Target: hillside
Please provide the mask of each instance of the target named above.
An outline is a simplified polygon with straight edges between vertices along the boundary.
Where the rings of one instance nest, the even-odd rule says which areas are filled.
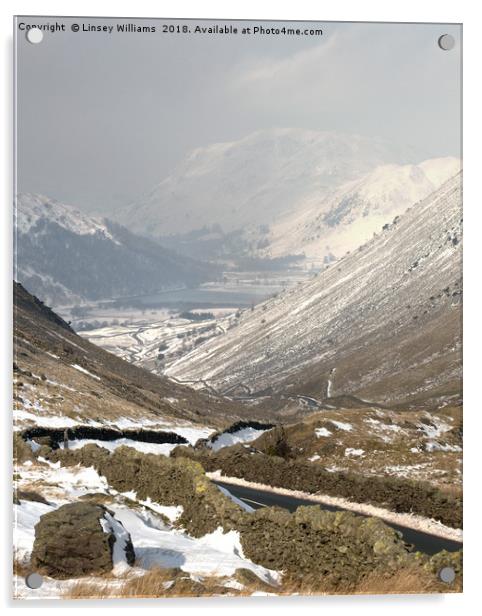
[[[163,429],[183,434],[192,432],[200,438],[244,416],[245,409],[232,402],[199,393],[136,367],[90,343],[74,333],[64,321],[29,293],[19,283],[14,283],[14,421],[17,429],[35,426],[54,428],[79,426]]]
[[[87,300],[96,300],[153,293],[163,289],[184,286],[194,286],[216,276],[216,269],[209,265],[194,261],[162,247],[157,243],[134,234],[126,228],[105,219],[89,217],[71,207],[40,195],[20,194],[17,198],[15,211],[16,277],[30,291],[48,303],[55,306],[75,303]]]
[[[283,429],[266,423],[238,421],[226,428],[240,410],[234,402],[200,394],[135,367],[79,338],[62,319],[15,283],[14,288],[14,520],[14,596],[21,598],[53,597],[80,598],[191,594],[195,596],[232,593],[248,594],[301,592],[304,580],[321,579],[320,592],[346,592],[362,582],[366,591],[377,592],[381,573],[390,569],[389,588],[410,571],[418,582],[409,588],[441,590],[436,574],[442,566],[454,566],[460,588],[461,558],[461,498],[446,481],[460,478],[457,451],[461,426],[457,412],[434,418],[418,413],[380,413],[377,409],[317,415]],[[291,495],[318,499],[320,506],[308,501],[294,512],[267,504],[258,510],[212,479],[226,476],[265,483],[268,490],[287,489]],[[377,455],[378,468],[370,475],[358,473],[370,464],[353,444],[382,442],[384,456]],[[407,462],[387,475],[393,449],[404,449],[412,444]],[[43,576],[41,590],[32,590],[24,581],[32,570]],[[439,485],[419,481],[428,474],[431,482],[436,472]],[[353,450],[362,464],[346,463]],[[412,550],[413,529],[422,552]],[[413,477],[417,466],[427,470]],[[375,581],[367,586],[366,577],[372,575]]]
[[[347,394],[386,404],[417,402],[438,403],[461,395],[461,231],[462,225],[461,196],[461,175],[458,174],[430,196],[413,207],[369,242],[324,271],[312,280],[242,313],[238,325],[225,334],[205,343],[170,367],[166,373],[181,379],[202,379],[221,391],[241,389],[245,392],[282,391],[297,392],[325,399]]]
[[[312,262],[319,264],[341,257],[366,242],[385,225],[404,213],[408,207],[424,199],[460,170],[460,163],[457,159],[451,157],[428,160],[418,165],[382,165],[357,179],[346,183],[329,195],[312,194],[295,212],[284,217],[273,224],[265,240],[266,247],[261,253],[268,257],[281,257],[289,254],[301,252]]]

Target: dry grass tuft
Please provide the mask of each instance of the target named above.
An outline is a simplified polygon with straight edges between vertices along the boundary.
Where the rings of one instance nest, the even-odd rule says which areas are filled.
[[[116,595],[112,595],[112,589],[107,581],[100,584],[88,581],[84,581],[80,580],[70,587],[62,596],[63,598],[70,599],[88,599],[109,598]]]
[[[236,596],[249,596],[260,590],[285,596],[294,594],[309,595],[401,594],[453,593],[462,591],[462,583],[460,575],[453,585],[442,584],[435,575],[421,568],[415,567],[391,572],[375,570],[358,582],[341,584],[335,578],[327,576],[319,577],[315,575],[299,577],[285,575],[280,587],[276,588],[269,587],[260,580],[246,583],[243,589],[233,589],[224,585],[231,578],[210,576],[203,577],[200,581],[194,580],[188,574],[177,569],[155,568],[138,577],[129,577],[124,580],[113,578],[110,583],[108,578],[97,583],[90,580],[79,581],[68,589],[62,597],[72,599],[107,598],[151,598],[174,597],[203,597],[227,595]]]
[[[462,581],[459,575],[453,585],[444,584],[432,573],[421,568],[413,567],[390,572],[379,570],[374,570],[359,581],[352,584],[341,585],[329,577],[319,578],[315,576],[305,576],[301,579],[294,577],[285,577],[279,594],[288,595],[297,593],[305,595],[334,594],[339,595],[374,594],[416,594],[439,593],[454,593],[462,591]]]
[[[356,589],[355,594],[422,594],[438,592],[454,592],[454,589],[442,584],[434,575],[427,572],[423,572],[418,569],[406,569],[400,571],[395,574],[387,575],[379,571],[374,571],[361,580]]]
[[[188,574],[176,569],[153,568],[141,576],[129,577],[124,580],[113,578],[111,582],[107,580],[97,583],[90,580],[80,580],[63,593],[63,598],[73,599],[118,598],[149,598],[219,596],[225,594],[240,594],[237,590],[225,587],[224,582],[228,579],[212,576],[203,577],[201,583],[192,579]]]
[[[13,575],[16,575],[22,577],[26,577],[30,572],[31,574],[32,570],[29,565],[26,564],[16,560],[14,560],[13,563]]]
[[[135,578],[127,579],[117,592],[117,596],[126,597],[148,598],[149,597],[162,597],[167,596],[167,592],[169,585],[177,575],[177,570],[167,569],[157,567],[152,569],[143,575]]]

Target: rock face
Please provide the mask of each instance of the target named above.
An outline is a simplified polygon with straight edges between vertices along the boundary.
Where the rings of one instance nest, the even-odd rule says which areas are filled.
[[[106,532],[104,528],[112,528],[106,524],[102,525],[105,515],[110,512],[101,505],[81,502],[63,505],[58,509],[43,516],[35,527],[35,541],[31,559],[32,565],[37,572],[59,579],[64,579],[92,574],[101,574],[112,570],[113,566],[112,554],[116,538],[112,531]],[[132,565],[135,557],[130,535],[125,545],[125,554],[127,563]]]

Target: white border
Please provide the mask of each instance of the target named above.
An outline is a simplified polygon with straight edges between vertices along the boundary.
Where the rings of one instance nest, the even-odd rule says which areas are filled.
[[[1,21],[4,76],[2,104],[3,135],[7,136],[1,148],[3,200],[1,232],[2,236],[1,300],[2,326],[0,342],[2,351],[2,450],[7,473],[2,473],[4,502],[8,504],[10,496],[9,464],[11,459],[9,398],[11,377],[10,330],[11,272],[12,132],[11,123],[11,82],[12,14],[136,16],[165,17],[327,20],[464,22],[464,106],[465,290],[464,312],[465,324],[465,454],[465,595],[406,597],[388,597],[259,598],[236,600],[172,600],[108,602],[52,602],[15,607],[21,610],[35,608],[39,615],[56,607],[63,609],[87,608],[98,614],[105,608],[125,609],[141,607],[152,610],[169,610],[176,614],[194,611],[199,614],[228,609],[234,613],[256,610],[284,612],[294,608],[309,614],[325,609],[341,614],[407,614],[434,613],[453,616],[454,610],[470,611],[471,607],[479,603],[477,594],[481,569],[479,544],[481,508],[476,505],[480,489],[479,452],[482,435],[481,416],[480,369],[481,341],[480,332],[481,312],[480,273],[482,258],[481,182],[482,178],[480,119],[482,104],[480,93],[480,49],[482,45],[480,12],[474,0],[407,0],[396,2],[384,0],[334,0],[330,3],[318,1],[299,0],[270,2],[261,0],[240,0],[230,3],[225,0],[184,1],[140,0],[130,2],[99,0],[72,0],[67,3],[60,0],[3,0]],[[3,553],[1,579],[4,608],[13,609],[10,599],[10,570],[11,522],[8,506],[2,506]]]

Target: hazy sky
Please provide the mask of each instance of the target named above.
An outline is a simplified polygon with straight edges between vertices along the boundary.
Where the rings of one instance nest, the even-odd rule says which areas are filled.
[[[234,140],[263,127],[297,127],[358,133],[382,138],[419,149],[424,157],[460,155],[460,76],[461,30],[459,26],[427,25],[311,23],[307,26],[323,28],[323,36],[205,35],[71,32],[71,23],[115,25],[123,20],[43,18],[19,18],[17,22],[66,24],[66,32],[46,33],[42,42],[32,46],[18,30],[17,56],[18,128],[18,189],[47,195],[86,210],[107,212],[150,191],[190,149],[215,142]],[[452,33],[457,43],[452,51],[441,51],[436,42],[442,33]],[[207,26],[216,23],[157,20],[134,20],[141,25],[172,23]],[[281,22],[220,22],[238,26],[281,26]],[[303,29],[307,24],[290,24]]]

